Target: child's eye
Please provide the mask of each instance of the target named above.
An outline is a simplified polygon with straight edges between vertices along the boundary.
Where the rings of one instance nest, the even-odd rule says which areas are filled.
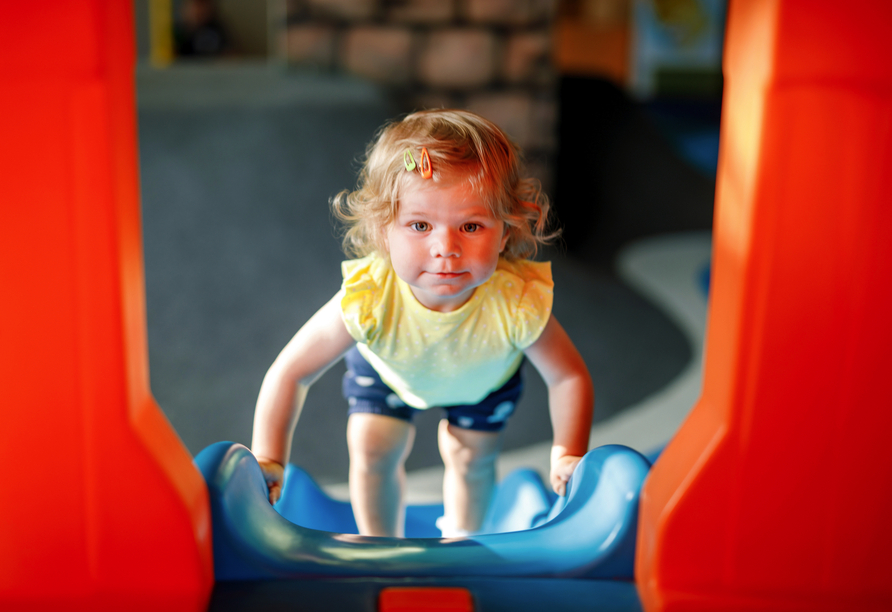
[[[425,222],[415,222],[410,225],[411,229],[419,232],[423,232],[429,230],[429,224]]]
[[[475,223],[467,223],[462,226],[463,231],[467,233],[473,233],[479,230],[480,226]]]

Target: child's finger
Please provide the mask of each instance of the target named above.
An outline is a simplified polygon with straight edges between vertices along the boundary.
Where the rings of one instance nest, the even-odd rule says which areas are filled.
[[[277,483],[269,483],[268,487],[269,489],[269,500],[271,504],[275,504],[280,497],[281,493],[281,486]]]
[[[564,496],[566,492],[566,485],[569,477],[562,474],[552,474],[551,482],[554,492],[560,496]]]
[[[281,489],[284,472],[282,465],[276,462],[260,457],[258,462],[266,484],[268,488],[268,498],[271,504],[275,504],[281,496]]]
[[[566,487],[580,459],[579,457],[564,457],[553,466],[551,476],[551,481],[553,489],[558,495],[563,496],[566,494]]]

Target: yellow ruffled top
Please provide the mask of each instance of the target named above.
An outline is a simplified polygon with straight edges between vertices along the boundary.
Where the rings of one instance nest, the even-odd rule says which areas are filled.
[[[470,300],[453,312],[431,311],[418,302],[408,285],[395,274],[387,260],[375,254],[364,258],[342,262],[343,278],[341,308],[346,327],[358,344],[359,351],[386,383],[408,405],[417,408],[477,403],[508,380],[520,364],[524,350],[538,339],[550,317],[553,301],[553,285],[550,262],[500,260],[493,277],[476,289]]]

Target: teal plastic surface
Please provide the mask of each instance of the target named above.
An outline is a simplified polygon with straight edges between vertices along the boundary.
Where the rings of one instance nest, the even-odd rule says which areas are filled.
[[[500,484],[485,526],[492,534],[442,540],[432,522],[442,513],[442,506],[410,506],[407,510],[407,539],[357,536],[349,504],[330,499],[302,470],[289,465],[282,499],[275,508],[268,503],[266,486],[254,456],[242,445],[222,441],[203,450],[195,460],[208,485],[212,511],[215,572],[217,580],[231,580],[327,576],[406,577],[458,576],[595,578],[632,580],[639,494],[650,465],[637,451],[621,446],[605,446],[590,451],[580,463],[569,484],[567,497],[555,498],[531,470],[516,471]]]

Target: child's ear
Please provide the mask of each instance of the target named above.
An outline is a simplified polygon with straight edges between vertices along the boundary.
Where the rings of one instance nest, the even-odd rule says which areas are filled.
[[[503,236],[500,243],[499,253],[504,252],[509,238],[509,230],[507,225],[506,225],[503,232]]]

